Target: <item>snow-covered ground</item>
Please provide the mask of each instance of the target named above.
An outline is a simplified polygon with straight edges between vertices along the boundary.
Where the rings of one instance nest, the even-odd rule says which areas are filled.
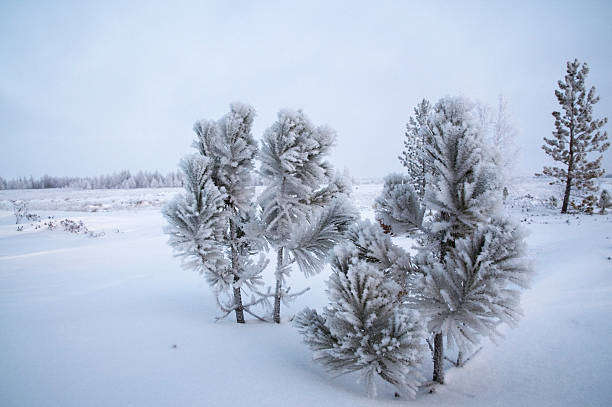
[[[179,190],[170,189],[78,191],[62,190],[0,191],[0,406],[330,406],[359,406],[411,404],[417,406],[612,406],[612,246],[612,215],[560,215],[546,204],[553,191],[543,180],[523,179],[510,189],[509,207],[531,232],[528,242],[536,273],[532,288],[523,297],[524,318],[516,329],[504,329],[506,337],[498,344],[485,343],[484,349],[463,368],[448,368],[447,383],[432,394],[422,392],[415,400],[394,399],[391,386],[380,385],[378,398],[370,400],[354,376],[333,377],[316,364],[288,319],[305,306],[320,308],[328,302],[324,290],[329,269],[307,281],[295,271],[291,283],[294,288],[312,287],[289,309],[283,308],[285,321],[280,326],[252,321],[240,327],[229,318],[215,323],[216,306],[204,279],[192,272],[181,269],[166,243],[159,207]],[[359,185],[353,195],[363,217],[372,217],[371,204],[381,189],[381,185]],[[42,216],[42,221],[26,223],[18,232],[10,200],[27,200],[30,211]],[[49,231],[48,222],[58,225],[63,218],[83,222],[90,231],[105,233],[101,238],[66,232],[59,226]],[[429,361],[423,368],[428,377],[431,369]],[[612,191],[612,179],[602,185]],[[266,280],[272,283],[272,263]]]
[[[29,208],[33,211],[58,211],[77,211],[92,212],[116,210],[153,208],[160,207],[177,193],[177,188],[140,188],[136,189],[112,189],[90,190],[54,189],[6,190],[0,190],[0,210],[12,210],[12,200],[24,200],[28,202]]]

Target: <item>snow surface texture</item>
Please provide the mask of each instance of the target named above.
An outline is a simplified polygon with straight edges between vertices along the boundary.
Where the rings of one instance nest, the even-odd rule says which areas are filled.
[[[79,190],[65,189],[0,190],[0,210],[13,211],[12,200],[23,200],[28,202],[28,209],[35,212],[44,210],[55,211],[72,211],[93,212],[117,210],[151,208],[160,208],[177,194],[181,189],[173,188],[144,188],[140,189]]]
[[[357,375],[333,377],[311,360],[312,354],[288,319],[306,306],[320,309],[329,302],[324,291],[330,268],[307,280],[297,273],[291,283],[296,290],[312,287],[288,309],[280,326],[249,320],[243,327],[230,320],[215,323],[216,305],[203,277],[180,268],[161,230],[165,222],[158,208],[178,190],[78,191],[0,191],[0,406],[221,406],[230,404],[253,406],[371,406],[375,405],[454,406],[606,406],[612,401],[612,349],[612,215],[559,215],[548,199],[555,190],[542,179],[528,178],[511,187],[507,206],[531,233],[527,240],[535,271],[533,286],[523,295],[522,306],[525,314],[516,329],[502,329],[505,336],[497,346],[485,341],[483,350],[463,368],[447,368],[446,383],[431,394],[421,391],[415,400],[395,400],[393,387],[380,381],[377,399],[368,399]],[[98,238],[46,228],[35,229],[29,222],[16,225],[10,200],[27,199],[29,210],[44,218],[82,220],[89,230],[105,234]],[[352,196],[363,218],[373,218],[373,199],[381,193],[382,185],[357,185]],[[273,282],[274,254],[270,253],[271,261],[263,278]],[[396,238],[396,242],[409,249],[412,244],[408,239]],[[422,373],[429,378],[431,363],[426,361]],[[129,201],[142,199],[150,205],[132,205]],[[604,180],[601,186],[612,191],[612,181]]]

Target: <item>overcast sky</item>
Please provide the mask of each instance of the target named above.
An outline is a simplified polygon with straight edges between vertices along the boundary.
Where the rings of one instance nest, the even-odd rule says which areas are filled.
[[[1,1],[0,10],[0,176],[10,178],[25,175],[96,175],[124,169],[174,170],[181,156],[191,151],[192,125],[199,118],[220,118],[237,99],[254,105],[258,113],[253,131],[258,138],[274,120],[280,107],[302,108],[316,124],[328,124],[338,131],[338,141],[331,159],[339,169],[347,168],[355,177],[378,177],[402,169],[397,157],[402,148],[404,128],[415,104],[424,97],[434,101],[445,95],[462,95],[495,105],[498,93],[506,96],[519,134],[517,141],[522,150],[517,169],[524,174],[539,171],[547,159],[540,146],[553,129],[552,110],[558,109],[553,91],[565,72],[565,61],[575,58],[590,63],[589,85],[596,85],[602,101],[596,106],[596,116],[612,116],[612,7],[610,2],[520,2],[514,1],[450,2],[290,2],[221,1],[217,2],[141,2]],[[604,156],[604,167],[612,173],[612,150]]]

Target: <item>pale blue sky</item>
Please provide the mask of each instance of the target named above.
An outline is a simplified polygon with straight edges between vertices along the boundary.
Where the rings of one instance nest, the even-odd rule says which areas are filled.
[[[419,99],[459,94],[493,104],[500,93],[508,99],[519,133],[518,142],[522,151],[518,168],[523,174],[539,171],[547,159],[540,147],[543,136],[549,136],[553,128],[552,110],[557,108],[553,91],[565,72],[565,62],[576,57],[592,66],[588,84],[596,86],[601,97],[595,115],[612,117],[612,7],[609,2],[353,2],[193,2],[140,2],[2,1],[0,5],[0,175],[7,178],[25,175],[95,175],[123,169],[171,170],[190,148],[193,121],[203,118],[217,118],[227,111],[230,101],[239,100],[252,104],[258,112],[254,129],[257,137],[274,121],[276,112],[283,107],[302,108],[316,124],[327,123],[338,131],[339,139],[331,160],[338,168],[346,168],[357,177],[378,177],[402,169],[396,157],[401,150],[405,123]],[[612,150],[604,158],[605,168],[612,171]]]

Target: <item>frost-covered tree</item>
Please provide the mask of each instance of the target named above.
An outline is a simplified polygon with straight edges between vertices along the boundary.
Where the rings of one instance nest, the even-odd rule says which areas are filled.
[[[427,275],[423,286],[432,290],[421,289],[421,293],[426,299],[425,304],[433,304],[433,309],[425,313],[443,318],[444,323],[438,325],[435,318],[430,318],[429,328],[434,334],[434,381],[443,383],[444,336],[450,344],[456,344],[460,351],[466,350],[475,338],[466,336],[475,331],[484,334],[486,330],[478,330],[475,324],[484,322],[476,319],[461,319],[464,312],[472,308],[488,308],[496,298],[499,287],[492,286],[479,297],[467,290],[471,276],[451,265],[456,252],[458,256],[465,255],[458,243],[461,239],[471,239],[478,229],[486,225],[494,225],[496,220],[501,216],[499,173],[486,149],[483,136],[471,119],[471,104],[462,98],[446,98],[438,102],[431,120],[433,124],[432,141],[427,150],[436,175],[431,177],[430,186],[426,192],[425,203],[435,214],[430,227],[431,233],[437,236],[439,244],[436,256],[421,257],[421,270]],[[453,298],[449,293],[454,289],[453,278],[460,288],[459,297]],[[479,270],[480,274],[497,272],[489,266]],[[518,242],[522,241],[522,234],[512,234]],[[520,259],[524,254],[521,250],[513,254]],[[454,326],[463,327],[458,332],[464,337],[457,335]],[[524,273],[528,275],[528,268],[524,266]]]
[[[281,301],[291,299],[286,282],[294,262],[307,277],[320,272],[328,253],[341,238],[344,230],[355,217],[355,212],[343,197],[348,191],[349,183],[341,177],[334,178],[331,165],[324,160],[335,140],[335,133],[331,128],[324,126],[315,127],[301,110],[296,111],[285,109],[278,113],[277,120],[264,134],[260,156],[261,162],[260,172],[267,186],[258,199],[261,206],[266,238],[277,252],[276,281],[274,299],[273,320],[279,324]]]
[[[491,108],[489,105],[480,103],[476,104],[475,109],[476,123],[478,130],[483,136],[487,151],[490,157],[490,163],[494,166],[498,181],[503,188],[507,188],[509,182],[519,153],[519,149],[515,142],[516,134],[516,130],[512,122],[508,107],[508,101],[501,95],[499,95],[496,109]]]
[[[28,212],[28,208],[27,201],[23,201],[17,200],[16,201],[12,201],[13,209],[14,214],[16,219],[16,224],[19,224],[23,219],[27,219]]]
[[[587,92],[585,81],[590,69],[586,63],[582,64],[576,59],[567,63],[567,73],[563,81],[558,81],[559,90],[555,90],[555,95],[564,112],[554,111],[555,129],[551,138],[544,138],[545,144],[541,147],[553,160],[563,164],[559,167],[547,166],[543,169],[543,174],[556,178],[555,183],[564,184],[565,190],[561,209],[561,213],[566,213],[570,202],[572,187],[581,192],[591,195],[597,191],[597,187],[593,180],[603,175],[605,171],[601,167],[602,154],[609,146],[607,139],[607,133],[600,130],[607,122],[607,118],[599,119],[593,118],[593,107],[600,99],[595,93],[595,87],[591,87]],[[600,154],[594,159],[590,160],[591,153]]]
[[[514,323],[520,313],[518,302],[521,287],[526,285],[530,271],[524,261],[523,236],[519,228],[504,216],[501,209],[497,166],[493,164],[479,126],[473,120],[472,104],[461,98],[444,98],[435,105],[429,120],[431,131],[427,152],[432,166],[432,172],[428,179],[424,205],[433,211],[431,219],[419,228],[415,228],[413,219],[418,219],[423,209],[419,206],[402,203],[411,201],[404,196],[384,192],[377,202],[377,217],[385,216],[385,208],[403,207],[406,214],[394,217],[394,223],[406,223],[404,230],[425,233],[427,239],[420,239],[421,249],[414,266],[420,277],[411,289],[414,294],[406,297],[406,301],[427,315],[429,331],[433,333],[434,381],[444,383],[444,339],[460,351],[465,351],[478,342],[480,336],[494,336],[497,325],[503,322]]]
[[[185,184],[185,192],[178,195],[164,207],[163,213],[169,223],[164,230],[169,236],[169,244],[173,249],[176,255],[182,258],[184,266],[204,274],[213,285],[224,282],[219,276],[219,271],[228,268],[221,243],[223,227],[227,219],[223,211],[223,195],[211,180],[211,170],[210,159],[195,154],[185,157],[181,162],[181,168],[184,174]]]
[[[400,234],[422,228],[425,209],[421,204],[421,199],[414,188],[410,177],[398,174],[391,174],[385,177],[382,195],[375,199],[375,208],[378,220],[383,224],[389,226],[394,233]]]
[[[449,346],[453,346],[461,352],[468,351],[479,343],[481,337],[486,336],[496,340],[498,326],[503,322],[514,327],[521,315],[520,302],[521,289],[526,288],[529,282],[530,270],[524,258],[526,256],[522,229],[518,225],[507,219],[495,219],[490,223],[481,225],[466,237],[454,240],[454,246],[449,248],[442,259],[429,256],[420,259],[419,269],[426,275],[421,281],[419,296],[413,299],[422,313],[428,317],[430,331],[436,333],[434,339],[434,380],[443,384],[444,378],[442,367],[444,355],[444,337]]]
[[[601,193],[600,198],[598,202],[598,206],[600,209],[600,214],[604,214],[606,213],[606,209],[608,209],[612,208],[612,199],[608,191],[604,189]]]
[[[92,177],[59,177],[44,175],[40,178],[20,178],[9,180],[5,180],[0,177],[0,189],[39,189],[50,188],[107,189],[124,188],[122,189],[138,188],[176,187],[183,186],[179,172],[171,172],[165,175],[156,172],[140,171],[135,177],[127,170],[116,173]]]
[[[430,170],[430,166],[427,160],[426,147],[428,139],[428,120],[431,110],[430,102],[424,98],[414,109],[414,116],[411,116],[406,126],[404,145],[404,149],[398,158],[402,164],[407,169],[408,173],[411,178],[413,187],[418,193],[421,198],[425,194],[426,176]]]
[[[429,177],[429,187],[426,192],[425,201],[427,208],[436,211],[434,233],[442,233],[440,238],[445,247],[452,244],[453,239],[464,236],[476,227],[479,223],[487,221],[499,208],[499,196],[495,190],[497,185],[495,169],[490,163],[482,135],[471,121],[471,103],[464,98],[444,98],[437,103],[431,117],[432,125],[431,142],[428,146],[427,152],[435,174]]]
[[[251,178],[258,146],[251,133],[251,129],[255,113],[251,106],[240,103],[233,103],[230,107],[230,112],[217,121],[202,120],[195,123],[194,128],[197,138],[192,145],[199,151],[198,159],[192,158],[186,163],[201,162],[203,169],[192,165],[182,165],[187,179],[187,196],[179,199],[193,199],[189,196],[200,193],[198,187],[210,184],[217,188],[222,200],[221,205],[216,201],[212,202],[209,210],[218,212],[220,221],[210,226],[215,228],[210,236],[214,238],[214,246],[221,248],[222,260],[215,269],[207,269],[208,280],[215,289],[218,304],[226,315],[235,311],[237,323],[244,323],[244,312],[250,312],[248,308],[257,301],[244,305],[242,298],[243,292],[262,283],[260,274],[266,264],[262,256],[257,263],[251,258],[262,246],[262,239],[257,236],[258,225],[253,199],[254,193]],[[178,203],[174,202],[164,211],[171,226],[167,232],[173,233],[180,232],[181,214],[174,214]],[[178,252],[182,253],[181,245],[173,245]],[[200,172],[206,183],[199,182]],[[194,177],[198,182],[191,181]]]
[[[405,306],[403,300],[406,295],[407,279],[412,273],[410,257],[405,251],[392,243],[389,236],[382,233],[381,228],[368,222],[362,222],[349,229],[349,240],[336,248],[332,264],[333,271],[327,284],[330,304],[321,314],[308,308],[299,313],[295,323],[305,342],[314,352],[314,358],[332,372],[341,374],[353,372],[361,372],[369,394],[372,398],[376,393],[375,380],[376,376],[396,386],[399,392],[405,395],[414,396],[422,379],[418,370],[425,350],[423,343],[425,332],[418,312]]]

